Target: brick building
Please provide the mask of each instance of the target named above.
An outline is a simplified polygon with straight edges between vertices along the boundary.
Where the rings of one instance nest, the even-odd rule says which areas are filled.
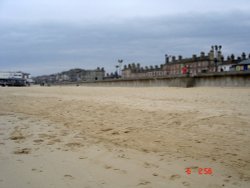
[[[122,78],[127,79],[145,78],[160,77],[174,77],[187,75],[191,76],[195,76],[199,74],[215,72],[230,71],[234,71],[233,67],[241,61],[247,59],[245,53],[242,53],[242,56],[235,59],[233,53],[230,57],[229,55],[226,60],[222,54],[221,50],[222,46],[212,46],[210,52],[206,54],[202,51],[199,56],[194,55],[190,58],[183,59],[182,56],[177,56],[179,57],[165,55],[165,64],[158,66],[151,66],[141,67],[140,64],[130,64],[127,66],[125,65],[122,71]]]

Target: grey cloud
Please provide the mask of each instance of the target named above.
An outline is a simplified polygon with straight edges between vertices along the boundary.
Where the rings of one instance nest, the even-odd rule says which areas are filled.
[[[30,71],[33,75],[51,73],[77,67],[90,69],[98,66],[102,66],[109,71],[113,71],[118,58],[123,58],[125,63],[138,62],[144,65],[163,63],[165,53],[176,55],[181,54],[185,56],[190,56],[194,53],[198,53],[202,50],[208,51],[211,44],[223,44],[225,53],[230,53],[234,52],[239,53],[243,51],[249,52],[250,41],[249,41],[250,19],[250,15],[238,12],[223,14],[186,14],[175,16],[165,16],[154,18],[140,18],[127,20],[122,22],[90,24],[47,22],[41,23],[1,24],[0,31],[0,63],[2,69],[22,69]]]

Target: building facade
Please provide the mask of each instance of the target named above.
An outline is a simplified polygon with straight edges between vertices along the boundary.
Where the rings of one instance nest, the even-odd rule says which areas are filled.
[[[246,57],[245,53],[242,53],[242,56],[235,59],[234,55],[229,56],[225,59],[221,51],[222,46],[212,46],[210,52],[206,54],[202,51],[199,56],[194,55],[190,58],[183,59],[182,56],[177,56],[179,57],[165,55],[165,64],[158,66],[150,66],[142,67],[138,64],[132,63],[134,64],[125,65],[122,71],[122,78],[127,79],[147,78],[160,77],[166,77],[191,76],[195,76],[200,74],[216,72],[237,71],[235,65],[239,64],[243,60],[249,59],[250,55]]]
[[[20,71],[15,72],[9,71],[0,71],[0,85],[3,86],[23,86],[30,85],[30,81],[31,79],[29,78],[30,74],[29,73],[25,73]]]
[[[94,81],[103,80],[104,78],[105,72],[104,68],[98,68],[94,70],[88,70],[80,69],[76,68],[78,69],[72,69],[68,71],[65,71],[60,73],[48,75],[39,76],[34,78],[35,82],[38,84],[42,84],[46,83],[51,84],[67,82],[75,82]]]

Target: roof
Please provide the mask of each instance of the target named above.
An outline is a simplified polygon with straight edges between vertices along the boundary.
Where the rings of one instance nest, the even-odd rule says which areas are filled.
[[[28,75],[30,75],[30,73],[26,73],[21,71],[0,71],[0,73],[20,73]]]
[[[246,65],[250,64],[250,59],[245,59],[247,60],[244,60],[237,64],[242,65]]]

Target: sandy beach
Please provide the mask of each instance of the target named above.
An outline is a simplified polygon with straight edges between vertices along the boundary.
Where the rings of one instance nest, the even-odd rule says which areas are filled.
[[[0,187],[7,188],[49,188],[64,188],[68,187],[77,188],[117,188],[136,187],[140,188],[193,187],[207,187],[211,188],[228,187],[250,187],[250,88],[175,88],[161,87],[139,88],[65,86],[59,87],[43,87],[34,86],[21,88],[0,87]]]

